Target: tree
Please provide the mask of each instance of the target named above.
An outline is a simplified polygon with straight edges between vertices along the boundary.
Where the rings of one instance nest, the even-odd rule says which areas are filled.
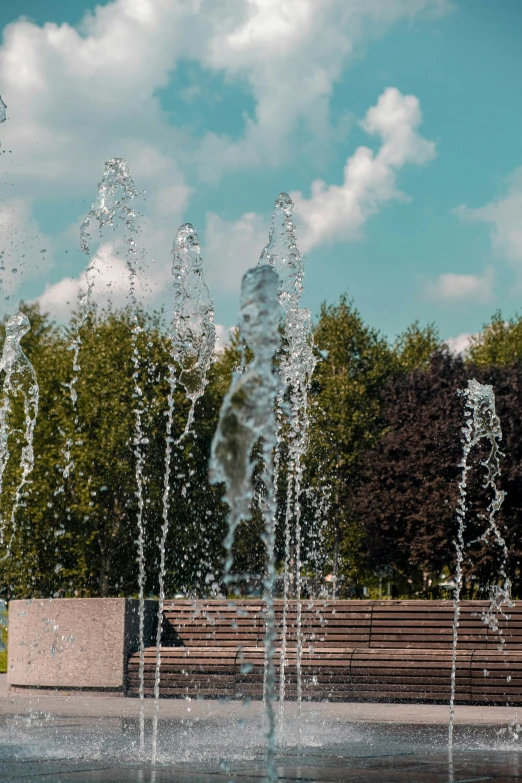
[[[432,323],[423,328],[416,321],[397,337],[393,350],[398,371],[406,373],[421,369],[429,369],[432,357],[443,349],[443,343],[437,329]]]
[[[361,529],[353,512],[353,491],[361,457],[378,438],[380,429],[379,419],[382,390],[386,381],[395,370],[392,353],[385,339],[365,324],[352,302],[342,295],[338,305],[322,306],[319,320],[315,330],[315,343],[321,359],[316,368],[311,391],[311,439],[308,471],[309,481],[317,485],[326,476],[332,488],[331,523],[326,532],[326,543],[331,553],[331,566],[336,577],[340,562],[347,579],[356,581],[360,568]]]
[[[467,356],[469,364],[479,367],[511,367],[522,363],[522,315],[518,315],[506,321],[498,310],[493,316],[489,324],[484,325],[483,329],[479,334],[472,336]]]
[[[74,319],[67,331],[55,328],[34,307],[28,311],[34,325],[23,345],[37,372],[40,385],[40,413],[35,433],[35,463],[30,486],[17,519],[9,555],[0,566],[0,594],[7,597],[48,596],[59,591],[67,595],[128,595],[137,592],[136,536],[136,485],[134,447],[135,408],[133,377],[131,319],[129,311],[91,313],[82,328],[76,407],[71,402],[69,386],[72,377],[71,330],[75,328]],[[207,571],[220,566],[225,511],[218,488],[211,487],[207,478],[207,463],[226,372],[218,361],[211,371],[211,381],[203,398],[198,402],[195,429],[175,450],[171,486],[170,534],[167,544],[167,588],[171,592],[205,589]],[[146,592],[157,593],[158,538],[161,521],[164,464],[168,342],[159,316],[141,314],[138,347],[142,359],[138,379],[146,402],[143,423],[145,439],[145,515],[148,574]],[[189,403],[179,388],[175,396],[174,440],[183,433]],[[4,517],[9,515],[10,491],[2,495]],[[17,475],[15,468],[9,479],[12,487]]]
[[[467,384],[463,362],[445,350],[434,355],[428,370],[415,370],[408,374],[395,376],[386,386],[381,424],[383,436],[365,455],[358,480],[356,507],[364,532],[364,547],[369,568],[392,567],[397,581],[412,593],[422,590],[427,591],[442,569],[452,564],[454,552],[453,541],[456,530],[456,508],[461,450],[460,432],[463,421],[463,403],[457,392]]]
[[[356,502],[356,507],[365,536],[362,549],[369,568],[391,567],[402,593],[435,597],[439,595],[437,587],[442,571],[447,575],[454,573],[456,552],[458,485],[461,479],[462,433],[465,417],[463,391],[472,377],[483,383],[492,383],[496,397],[496,408],[504,432],[501,487],[508,493],[496,521],[509,546],[510,556],[506,567],[517,594],[521,591],[520,567],[521,549],[519,542],[522,522],[522,443],[520,435],[522,367],[481,369],[474,367],[451,355],[446,349],[435,354],[428,370],[417,370],[390,380],[385,391],[382,415],[382,436],[361,462]],[[482,441],[472,449],[468,462],[470,469],[467,481],[467,507],[463,571],[465,579],[463,595],[469,597],[487,596],[491,585],[498,584],[502,550],[491,534],[484,537],[487,527],[485,515],[492,495],[484,485],[485,472],[483,463],[489,449],[487,441]]]

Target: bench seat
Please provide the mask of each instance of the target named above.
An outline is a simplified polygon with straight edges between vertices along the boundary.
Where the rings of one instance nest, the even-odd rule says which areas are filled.
[[[178,697],[195,696],[213,698],[233,698],[235,694],[236,664],[237,650],[232,647],[225,648],[181,647],[162,647],[160,654],[160,685],[162,697]],[[144,675],[144,695],[153,697],[156,665],[156,647],[145,648]],[[129,695],[139,695],[139,653],[134,653],[129,660],[127,679],[127,691]]]
[[[447,702],[450,695],[453,607],[450,601],[303,601],[301,609],[302,647],[302,697],[308,700],[357,701]],[[264,605],[249,601],[177,601],[167,603],[165,613],[164,644],[161,649],[160,692],[162,697],[262,698],[265,666],[264,643],[265,624]],[[500,633],[493,633],[483,621],[484,601],[462,601],[456,671],[456,702],[522,705],[522,603],[518,602],[509,612],[509,622],[501,621]],[[295,699],[297,694],[296,644],[297,605],[290,601],[286,615],[287,639],[285,666],[285,699]],[[153,696],[156,650],[152,647],[145,651],[145,695]],[[128,662],[127,693],[137,695],[139,688],[139,654],[134,652]],[[276,623],[279,639],[283,620],[283,606],[280,600],[276,605]],[[274,659],[277,680],[279,684],[280,651],[277,647]]]

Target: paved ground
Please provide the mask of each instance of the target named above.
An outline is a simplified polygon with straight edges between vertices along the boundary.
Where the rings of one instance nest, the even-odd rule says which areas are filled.
[[[412,755],[397,757],[386,755],[358,758],[354,766],[336,758],[335,767],[329,759],[307,754],[298,759],[290,757],[283,758],[278,768],[278,780],[282,783],[293,783],[306,781],[310,783],[473,783],[477,782],[506,783],[520,780],[510,761],[504,758],[489,763],[469,755],[460,757],[450,765],[444,756],[425,757]],[[3,769],[2,783],[43,783],[48,780],[57,783],[261,783],[264,779],[264,772],[261,766],[245,768],[231,768],[228,773],[215,769],[209,772],[169,769],[158,770],[117,768],[100,765],[94,766],[48,763],[23,770],[13,767]]]
[[[139,699],[124,698],[119,696],[87,695],[76,692],[66,692],[56,695],[51,691],[39,691],[9,692],[7,688],[6,675],[0,675],[0,715],[22,715],[37,711],[41,711],[61,716],[110,717],[132,718],[139,715],[140,708]],[[303,706],[306,713],[349,723],[369,723],[431,725],[446,725],[448,721],[448,705],[360,703],[311,703]],[[160,709],[161,717],[179,719],[187,717],[194,718],[244,716],[245,706],[240,702],[225,703],[213,700],[194,700],[162,699]],[[509,707],[501,707],[457,705],[456,710],[456,723],[468,726],[503,726],[518,718],[522,721],[522,710]],[[259,715],[263,709],[261,702],[252,702],[247,709],[248,715]],[[145,716],[152,717],[153,701],[148,698],[145,702]],[[289,716],[295,715],[296,703],[288,703],[284,709]]]
[[[0,783],[189,783],[260,783],[264,776],[264,747],[263,704],[256,702],[246,706],[239,702],[163,700],[160,706],[160,736],[157,767],[149,764],[152,700],[146,700],[146,755],[139,759],[139,700],[112,696],[86,696],[82,694],[8,693],[4,676],[0,675]],[[313,783],[473,783],[486,780],[495,783],[522,780],[522,740],[518,740],[517,709],[499,707],[458,707],[454,757],[449,758],[446,745],[448,709],[445,705],[353,704],[304,704],[301,718],[296,717],[296,704],[287,704],[278,760],[279,779],[283,783],[299,781]],[[299,728],[302,744],[299,750]]]

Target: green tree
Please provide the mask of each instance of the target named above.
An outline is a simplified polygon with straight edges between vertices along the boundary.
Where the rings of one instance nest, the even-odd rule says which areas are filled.
[[[420,369],[429,369],[433,355],[443,349],[443,343],[435,325],[430,324],[423,328],[417,320],[397,337],[393,348],[397,368],[400,372],[407,373]]]
[[[59,591],[67,595],[131,595],[137,591],[136,530],[137,507],[134,445],[135,407],[133,378],[131,316],[129,311],[91,313],[82,328],[76,407],[72,405],[69,385],[72,377],[71,330],[75,328],[74,320],[66,330],[55,327],[33,307],[28,313],[33,325],[23,345],[37,372],[40,385],[40,413],[35,433],[35,464],[30,487],[17,518],[9,554],[0,564],[0,593],[6,597],[49,596]],[[219,570],[225,510],[218,489],[208,485],[207,462],[226,373],[219,361],[212,368],[206,394],[198,403],[194,431],[174,451],[171,490],[170,533],[167,545],[167,587],[170,592],[204,589],[208,569]],[[157,592],[158,537],[161,521],[165,443],[168,341],[159,316],[141,314],[138,347],[142,359],[138,379],[146,402],[144,415],[146,556],[148,564],[147,593]],[[182,434],[189,406],[180,388],[175,393],[174,440]],[[2,511],[8,516],[10,494],[3,492]],[[13,467],[11,486],[17,476]]]
[[[468,363],[478,367],[488,367],[492,366],[501,367],[513,366],[522,363],[522,315],[517,315],[506,321],[498,310],[493,316],[489,324],[485,324],[482,331],[476,335],[472,336],[467,354]]]
[[[379,436],[379,418],[382,390],[386,381],[395,370],[393,354],[386,340],[376,331],[364,323],[359,313],[346,296],[342,296],[337,305],[323,305],[315,331],[315,343],[321,359],[317,366],[312,385],[311,402],[311,436],[309,466],[309,480],[316,484],[326,477],[331,487],[332,504],[330,514],[331,521],[326,532],[326,544],[331,554],[331,567],[335,576],[342,571],[347,582],[360,581],[362,531],[353,510],[353,495],[360,458]]]

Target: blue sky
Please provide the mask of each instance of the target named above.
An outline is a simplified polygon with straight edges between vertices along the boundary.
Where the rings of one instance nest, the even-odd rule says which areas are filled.
[[[507,317],[522,309],[522,4],[517,0],[320,0],[118,0],[100,5],[76,0],[4,0],[0,6],[0,92],[8,107],[8,121],[0,129],[1,163],[0,249],[4,249],[6,310],[20,297],[41,299],[42,305],[63,318],[81,286],[86,260],[78,250],[78,226],[93,199],[107,157],[127,157],[138,189],[146,192],[142,222],[147,257],[142,295],[152,306],[167,301],[171,241],[180,222],[192,221],[200,236],[218,323],[227,328],[235,322],[240,275],[255,263],[266,240],[272,203],[282,189],[295,196],[299,238],[306,254],[305,303],[315,316],[323,299],[331,303],[347,291],[368,321],[392,337],[416,319],[437,324],[445,340],[476,332],[498,307]],[[99,245],[97,296],[123,303],[128,292],[122,261],[109,239]]]

